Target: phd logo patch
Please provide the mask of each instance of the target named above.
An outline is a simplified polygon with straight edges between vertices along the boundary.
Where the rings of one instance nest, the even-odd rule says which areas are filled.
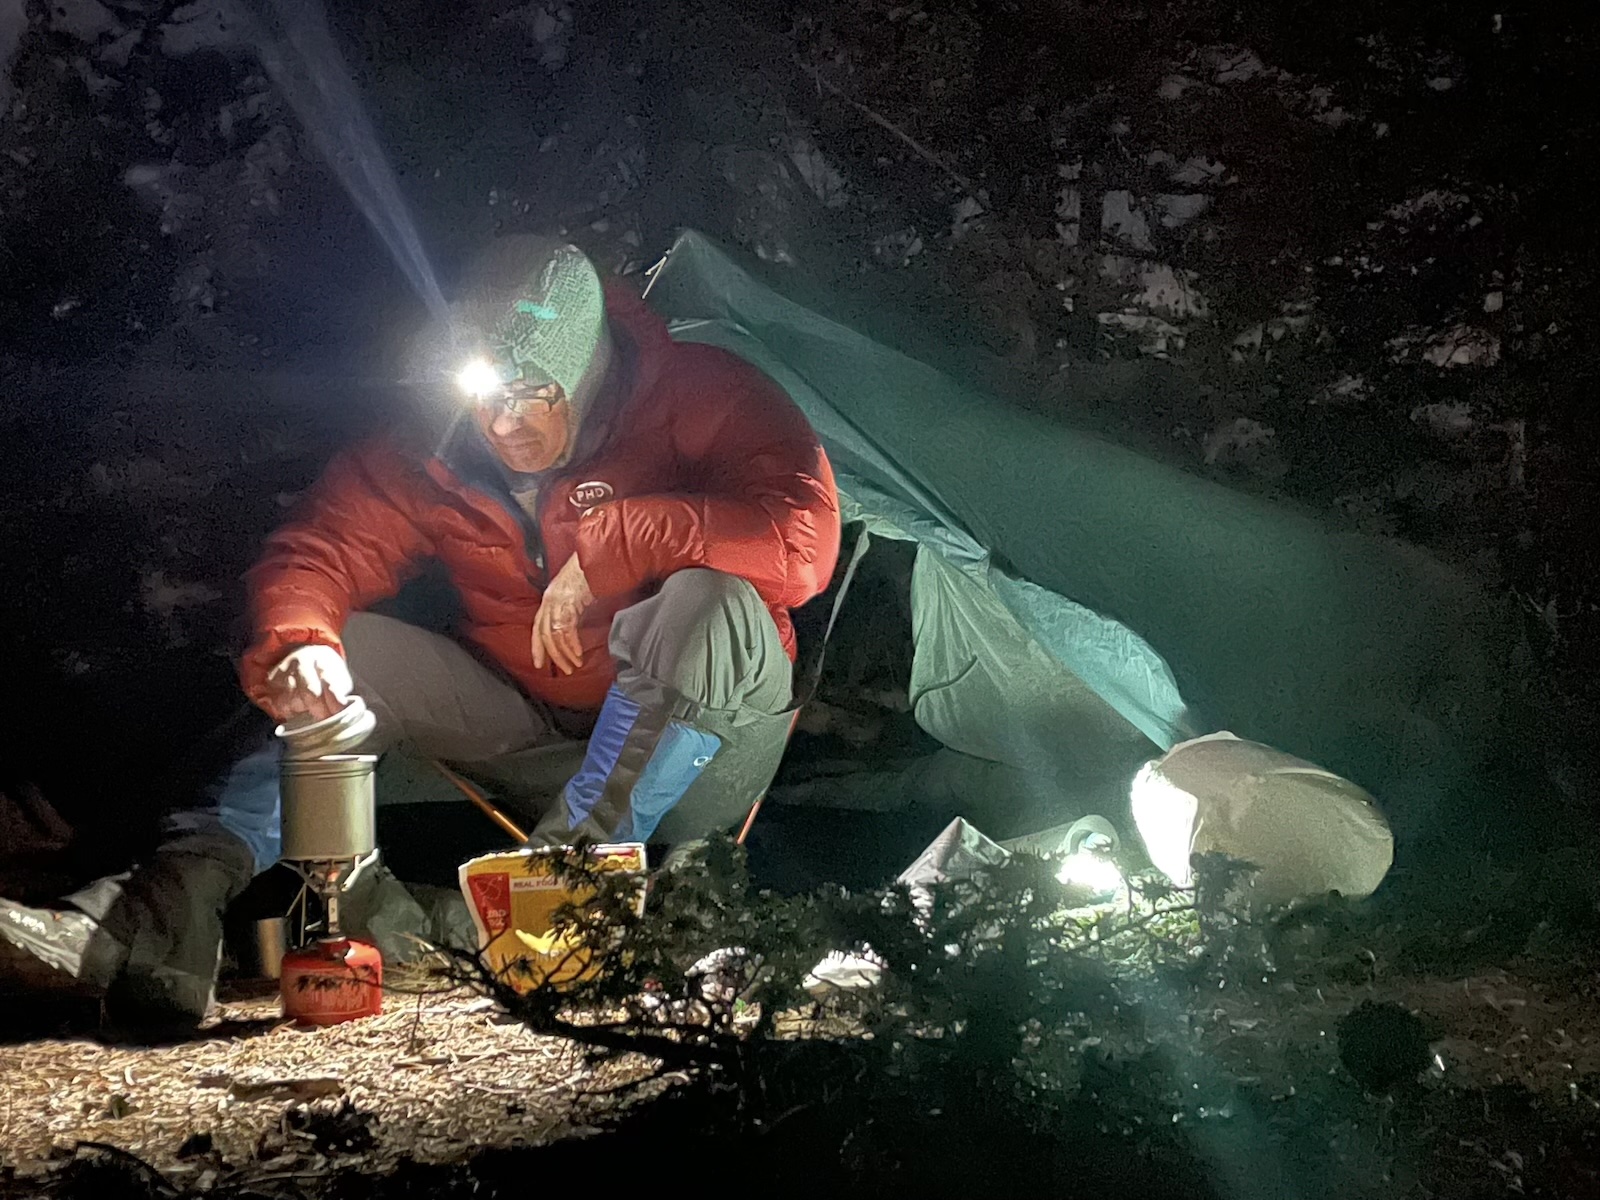
[[[614,489],[609,483],[602,481],[587,481],[574,484],[569,498],[572,504],[580,510],[586,510],[613,497]]]

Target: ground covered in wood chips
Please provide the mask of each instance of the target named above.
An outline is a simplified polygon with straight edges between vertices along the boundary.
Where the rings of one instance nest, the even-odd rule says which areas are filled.
[[[700,1072],[661,1074],[637,1055],[598,1065],[579,1045],[535,1034],[476,993],[410,972],[395,979],[383,1016],[316,1031],[287,1024],[262,988],[228,999],[213,1024],[194,1041],[159,1047],[113,1046],[86,1039],[29,1041],[0,1048],[0,1196],[87,1197],[113,1181],[139,1195],[304,1196],[520,1195],[530,1178],[559,1179],[589,1163],[674,1152],[720,1157],[752,1183],[781,1187],[800,1163],[834,1194],[868,1194],[884,1186],[915,1186],[931,1194],[999,1194],[1062,1162],[1048,1135],[1005,1133],[1010,1162],[988,1162],[985,1131],[962,1127],[979,1110],[1003,1116],[1014,1102],[1002,1078],[989,1096],[953,1097],[936,1071],[910,1111],[895,1080],[866,1075],[872,1048],[840,1027],[810,1025],[812,1052],[771,1082],[802,1097],[767,1128],[739,1130]],[[1577,1199],[1600,1194],[1600,972],[1577,947],[1548,945],[1503,967],[1450,974],[1406,969],[1380,949],[1332,967],[1182,983],[1155,971],[1131,985],[1141,1046],[1083,1043],[1079,1100],[1062,1111],[1071,1152],[1095,1160],[1055,1194],[1334,1198],[1544,1196]],[[1395,1012],[1417,1028],[1385,1026]]]
[[[183,1186],[202,1190],[237,1177],[326,1175],[359,1162],[368,1171],[391,1169],[402,1159],[425,1163],[455,1162],[483,1148],[535,1145],[585,1130],[613,1106],[609,1093],[648,1074],[645,1063],[624,1059],[592,1065],[574,1044],[533,1034],[480,996],[414,972],[391,980],[383,1015],[361,1021],[312,1030],[284,1020],[276,993],[260,986],[229,998],[197,1039],[160,1047],[113,1045],[82,1038],[30,1041],[0,1047],[0,1160],[22,1180],[37,1179],[87,1141],[128,1151]]]

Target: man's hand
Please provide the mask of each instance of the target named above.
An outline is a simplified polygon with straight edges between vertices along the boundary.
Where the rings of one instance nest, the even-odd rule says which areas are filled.
[[[533,625],[531,647],[533,665],[541,670],[548,661],[564,674],[570,675],[581,665],[583,653],[577,627],[582,614],[595,600],[575,553],[567,561],[547,587]]]
[[[343,656],[331,646],[313,645],[293,650],[267,676],[268,694],[263,705],[275,720],[284,722],[303,714],[318,720],[335,715],[349,702],[353,689],[353,679]]]

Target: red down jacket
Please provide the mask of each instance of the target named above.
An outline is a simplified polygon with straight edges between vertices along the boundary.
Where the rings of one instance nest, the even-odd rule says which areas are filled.
[[[465,638],[479,646],[533,697],[563,708],[597,710],[615,673],[606,645],[612,618],[678,569],[706,566],[748,579],[764,599],[792,658],[795,647],[789,612],[824,590],[839,554],[839,509],[832,471],[814,431],[782,390],[760,371],[720,348],[671,342],[664,324],[624,284],[607,284],[607,311],[618,348],[619,377],[585,417],[572,464],[554,471],[539,492],[537,541],[511,499],[441,456],[411,453],[399,437],[382,437],[339,455],[307,493],[296,516],[268,537],[263,555],[246,575],[254,640],[239,664],[245,693],[260,704],[267,674],[290,649],[307,644],[338,646],[347,615],[392,595],[430,557],[443,563],[463,600]],[[575,552],[597,600],[581,622],[584,663],[572,676],[531,664],[531,629],[547,579]],[[469,420],[461,431],[477,439]]]

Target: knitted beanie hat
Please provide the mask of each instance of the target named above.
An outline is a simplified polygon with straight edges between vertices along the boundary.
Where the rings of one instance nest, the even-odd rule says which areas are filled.
[[[506,308],[485,335],[485,349],[505,382],[558,383],[570,400],[576,401],[604,336],[604,296],[600,278],[592,263],[577,247],[530,238],[515,257],[521,260],[525,274]]]
[[[597,270],[576,246],[528,234],[495,239],[464,268],[447,318],[431,321],[407,340],[400,354],[400,381],[417,387],[454,389],[459,371],[474,358],[487,359],[502,381],[558,382],[566,393],[574,415],[580,422],[606,377],[611,358],[611,341],[606,327],[603,290]]]

